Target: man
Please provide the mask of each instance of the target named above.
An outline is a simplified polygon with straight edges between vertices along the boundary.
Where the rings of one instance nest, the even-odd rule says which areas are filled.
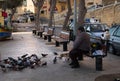
[[[78,57],[84,54],[89,52],[90,50],[90,37],[85,31],[83,27],[79,27],[78,29],[76,38],[73,45],[73,49],[70,51],[69,56],[70,57],[72,62],[70,64],[72,69],[73,68],[79,68]]]
[[[103,39],[101,36],[102,41],[101,39],[102,44],[106,44],[106,49],[107,47],[106,54],[109,49],[109,44],[110,34],[109,29],[106,29],[104,34],[103,35]]]

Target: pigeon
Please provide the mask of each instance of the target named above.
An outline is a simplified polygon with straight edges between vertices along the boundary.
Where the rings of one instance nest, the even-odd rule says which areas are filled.
[[[5,65],[0,65],[2,71],[5,72],[6,72],[6,70]]]
[[[41,54],[43,58],[44,57],[45,57],[49,54]]]
[[[21,56],[21,58],[25,58],[28,54],[24,54],[26,55]]]
[[[5,65],[0,64],[1,69],[2,68],[5,68]]]
[[[53,64],[56,64],[57,60],[57,58],[56,56],[53,60]]]
[[[46,66],[47,64],[47,62],[44,62],[44,64],[43,62],[41,66]]]
[[[54,55],[58,55],[58,53],[56,52],[54,52]]]

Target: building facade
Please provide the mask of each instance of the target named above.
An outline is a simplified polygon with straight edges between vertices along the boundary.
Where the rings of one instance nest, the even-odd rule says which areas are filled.
[[[66,0],[57,0],[56,7],[55,6],[55,11],[53,12],[57,13],[60,13],[64,11],[65,9],[66,11]],[[41,16],[48,17],[49,17],[50,9],[50,7],[49,0],[46,0],[44,3],[44,4],[41,10]]]
[[[24,0],[23,3],[23,5],[22,6],[17,8],[17,12],[18,14],[22,14],[28,11],[35,13],[34,5],[33,4],[32,0]]]

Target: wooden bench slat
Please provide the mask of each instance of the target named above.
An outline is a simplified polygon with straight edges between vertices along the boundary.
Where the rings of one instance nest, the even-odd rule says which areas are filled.
[[[55,37],[54,40],[58,42],[69,42],[69,33],[68,33],[61,31],[60,35],[58,36],[60,37]]]
[[[70,42],[68,40],[60,38],[55,38],[54,40],[61,43],[64,42]]]

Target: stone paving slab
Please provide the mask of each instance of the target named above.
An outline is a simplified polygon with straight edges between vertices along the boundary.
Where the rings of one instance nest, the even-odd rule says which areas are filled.
[[[22,71],[11,71],[4,73],[0,70],[0,81],[94,81],[96,77],[97,77],[104,74],[120,73],[120,58],[119,56],[111,55],[113,54],[108,54],[108,56],[103,59],[103,71],[96,71],[95,68],[95,59],[89,58],[90,57],[85,57],[83,61],[80,62],[80,68],[78,69],[71,69],[68,62],[58,59],[56,64],[53,64],[53,58],[55,57],[53,53],[54,52],[62,52],[62,46],[60,47],[55,47],[55,45],[46,45],[47,41],[37,36],[32,35],[32,33],[30,32],[23,32],[19,33],[14,33],[13,36],[13,40],[0,41],[0,49],[1,59],[2,59],[6,58],[10,56],[16,58],[19,56],[20,56],[27,53],[28,54],[30,55],[35,53],[40,57],[41,57],[41,53],[47,53],[48,55],[47,57],[42,60],[46,60],[48,63],[48,65],[43,67],[41,67],[41,66],[34,69],[27,68]],[[68,44],[71,45],[71,44],[72,43]]]
[[[120,73],[116,73],[114,74],[108,74],[99,76],[94,80],[97,81],[120,81]]]

